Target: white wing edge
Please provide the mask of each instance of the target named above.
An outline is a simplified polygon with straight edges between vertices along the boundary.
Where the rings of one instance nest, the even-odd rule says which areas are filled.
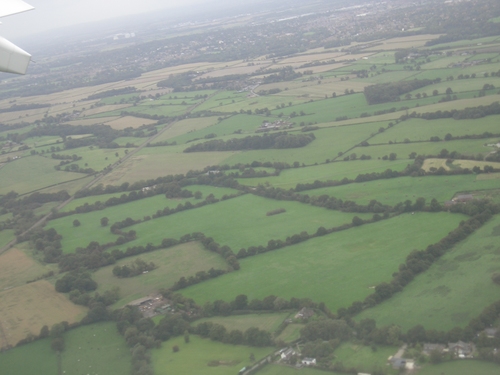
[[[5,39],[0,36],[0,71],[3,72],[19,74],[26,74],[27,69],[29,64],[31,60],[31,55],[14,44]]]
[[[3,17],[23,12],[28,11],[34,9],[34,7],[28,4],[21,0],[2,0],[0,4],[0,17]]]

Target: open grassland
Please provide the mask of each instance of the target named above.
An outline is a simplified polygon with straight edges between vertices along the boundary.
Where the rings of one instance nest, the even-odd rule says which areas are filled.
[[[0,194],[5,194],[13,190],[20,194],[26,193],[52,185],[84,177],[84,175],[77,173],[56,171],[53,167],[60,162],[36,156],[19,159],[9,163],[0,169],[0,179],[2,183],[0,187]]]
[[[6,245],[15,238],[14,231],[12,230],[7,229],[0,231],[0,248],[1,248]]]
[[[184,203],[188,200],[192,202],[197,201],[192,198],[186,200],[168,199],[163,195],[157,195],[152,197],[106,208],[106,209],[87,213],[75,214],[69,217],[64,217],[50,221],[47,225],[47,228],[55,228],[57,232],[63,236],[62,242],[63,252],[73,252],[76,247],[86,247],[90,241],[97,241],[102,244],[115,241],[118,236],[110,232],[110,227],[113,223],[124,220],[129,217],[136,219],[141,219],[145,216],[155,214],[157,210],[167,207],[174,208],[180,203]],[[102,227],[99,220],[106,216],[109,220],[109,226]],[[82,224],[75,228],[72,221],[76,219]]]
[[[200,118],[186,119],[175,123],[165,132],[157,138],[156,137],[155,142],[159,142],[171,139],[182,135],[209,127],[216,124],[218,121],[217,117],[204,117]]]
[[[83,316],[87,309],[81,306],[75,305],[71,302],[62,294],[56,292],[53,285],[46,281],[42,280],[0,292],[0,323],[3,329],[7,343],[14,346],[18,341],[26,337],[28,333],[38,335],[44,324],[49,326],[64,321],[71,323],[80,320]]]
[[[358,161],[338,162],[283,170],[279,176],[256,178],[241,178],[237,180],[241,185],[255,186],[268,183],[273,186],[286,189],[289,188],[295,188],[297,184],[312,183],[317,180],[321,181],[336,180],[341,180],[344,178],[354,178],[360,174],[378,172],[382,172],[390,168],[397,171],[403,170],[409,164],[409,160],[398,160],[390,162],[378,160],[356,160]]]
[[[144,222],[128,228],[136,231],[138,239],[126,245],[154,243],[159,243],[165,238],[179,238],[187,233],[201,232],[223,245],[227,245],[236,252],[243,247],[266,245],[270,239],[280,239],[284,240],[289,236],[305,231],[312,234],[321,226],[329,228],[352,222],[353,214],[334,211],[290,201],[276,201],[248,194],[243,196],[191,210],[181,212],[168,216]],[[282,208],[287,211],[278,215],[266,216],[267,211]],[[365,218],[372,215],[357,215]]]
[[[400,123],[388,129],[374,137],[370,143],[377,144],[375,143],[402,142],[406,139],[413,141],[428,141],[431,136],[436,136],[443,140],[448,133],[453,136],[478,135],[488,132],[495,134],[499,133],[498,124],[500,120],[500,116],[490,116],[479,119],[469,120],[440,119],[436,120],[412,119]],[[488,138],[482,141],[488,143]]]
[[[45,193],[53,193],[58,192],[64,190],[70,194],[74,194],[81,189],[90,182],[93,178],[92,176],[84,177],[86,176],[80,173],[80,179],[67,182],[57,185],[45,188],[40,190],[40,192]]]
[[[50,268],[37,262],[22,251],[16,248],[13,248],[0,255],[0,289],[1,291],[25,285],[27,281],[32,280],[50,271]]]
[[[228,345],[191,335],[189,343],[185,343],[183,337],[172,339],[164,343],[161,348],[152,350],[152,359],[155,375],[180,374],[228,375],[236,375],[241,368],[251,365],[250,356],[252,352],[257,360],[258,360],[273,352],[273,348],[254,348],[238,345],[236,346]],[[180,350],[176,353],[171,352],[174,345],[178,346]],[[212,366],[208,365],[217,362],[219,366]]]
[[[500,366],[494,363],[475,360],[454,360],[456,361],[447,362],[436,365],[427,364],[419,371],[419,375],[468,375],[472,374],[491,375],[497,375],[500,371]]]
[[[140,118],[129,116],[125,116],[120,118],[106,122],[105,125],[108,125],[114,129],[118,130],[122,130],[126,128],[138,128],[144,125],[148,125],[156,123],[156,121],[147,119]]]
[[[393,144],[375,145],[367,147],[357,147],[351,151],[359,156],[363,154],[370,156],[375,159],[390,155],[390,153],[394,153],[398,156],[396,157],[405,159],[408,158],[410,153],[414,152],[418,155],[439,155],[442,150],[446,149],[450,152],[457,151],[465,155],[473,155],[482,154],[483,156],[488,154],[492,151],[492,147],[485,146],[485,139],[481,139],[477,140],[463,140],[449,141],[427,142],[416,142],[407,144],[403,143]]]
[[[292,164],[296,161],[307,164],[321,163],[328,159],[332,159],[338,156],[339,152],[343,153],[347,151],[353,146],[360,143],[368,138],[379,129],[379,123],[368,123],[364,124],[340,127],[324,128],[314,131],[316,139],[303,148],[257,150],[245,151],[228,158],[225,163],[232,165],[239,163],[250,163],[254,161],[259,161],[284,162]]]
[[[498,240],[500,233],[500,218],[498,215],[464,241],[460,243],[447,253],[428,270],[414,279],[410,284],[406,286],[403,292],[395,294],[391,299],[361,313],[356,319],[372,318],[376,320],[378,325],[397,324],[406,330],[418,324],[422,324],[427,329],[448,330],[456,326],[464,326],[473,318],[480,314],[483,309],[493,301],[498,299],[498,286],[493,283],[491,277],[496,272],[500,272],[500,248],[498,244]]]
[[[39,340],[32,343],[15,348],[0,354],[0,373],[7,375],[9,374],[22,375],[31,375],[35,374],[42,375],[53,375],[57,374],[57,360],[56,353],[51,349],[50,340],[52,339],[45,339],[43,340]]]
[[[186,148],[185,144],[180,146],[145,148],[125,161],[103,178],[102,183],[105,184],[119,185],[125,182],[135,182],[141,180],[146,180],[162,176],[180,174],[184,174],[191,170],[201,170],[208,166],[222,164],[224,164],[224,160],[237,152],[218,152],[196,153],[185,153],[181,152]]]
[[[211,268],[220,269],[226,269],[227,266],[222,257],[217,254],[204,249],[202,245],[197,242],[191,242],[171,248],[159,250],[133,257],[126,258],[119,261],[114,265],[102,268],[93,274],[93,278],[99,285],[98,291],[103,291],[111,289],[113,287],[119,287],[121,299],[113,307],[121,307],[129,302],[155,292],[162,288],[169,288],[183,276],[187,277],[195,275],[198,271],[207,271]],[[153,262],[158,268],[145,274],[130,278],[119,278],[113,275],[112,271],[115,266],[120,266],[132,263],[137,257],[148,263]]]
[[[386,369],[387,358],[393,355],[398,351],[398,347],[391,347],[387,346],[383,347],[377,347],[376,351],[372,351],[371,347],[348,342],[343,344],[334,351],[335,362],[342,362],[345,367],[348,368],[354,367],[360,372],[370,373],[377,369]],[[397,374],[398,370],[388,369],[388,374]]]
[[[369,288],[389,279],[413,248],[422,249],[429,244],[436,242],[457,226],[463,216],[444,213],[434,214],[407,214],[388,220],[346,230],[310,240],[300,244],[241,260],[241,270],[220,277],[185,289],[181,292],[200,304],[219,299],[230,301],[240,294],[246,294],[249,299],[265,297],[272,294],[285,298],[310,298],[315,301],[322,301],[334,311],[341,307],[349,306],[352,302],[362,300],[374,291]]]
[[[290,343],[295,341],[299,339],[300,337],[300,331],[304,326],[303,324],[299,324],[291,323],[293,324],[288,324],[286,327],[276,339],[278,341],[282,341],[286,343]]]
[[[61,355],[63,374],[72,375],[79,375],[83,374],[96,375],[100,374],[115,375],[121,375],[130,373],[131,367],[131,353],[124,340],[118,333],[114,322],[107,322],[89,325],[77,328],[69,331],[64,335],[65,343],[65,349]]]
[[[376,200],[384,204],[392,205],[409,200],[413,202],[420,197],[426,198],[428,205],[433,198],[442,203],[452,198],[458,192],[473,192],[477,190],[488,190],[498,188],[499,183],[498,180],[479,180],[477,175],[442,176],[410,177],[405,177],[383,180],[379,180],[362,183],[357,183],[333,187],[304,191],[303,194],[307,194],[311,196],[329,195],[340,199],[354,201],[360,204],[367,204],[372,200]]]
[[[282,313],[278,314],[261,314],[239,315],[224,317],[217,317],[207,318],[195,321],[192,325],[195,326],[204,322],[210,322],[223,325],[228,331],[235,330],[245,331],[249,328],[254,327],[273,333],[290,315],[290,313]]]

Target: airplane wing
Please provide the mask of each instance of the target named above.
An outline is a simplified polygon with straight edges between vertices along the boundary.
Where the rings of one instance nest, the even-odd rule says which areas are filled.
[[[7,40],[1,37],[0,38],[0,71],[3,72],[19,74],[25,74],[31,59],[31,55]],[[35,8],[21,0],[2,0],[0,3],[0,17],[3,17],[31,10]]]

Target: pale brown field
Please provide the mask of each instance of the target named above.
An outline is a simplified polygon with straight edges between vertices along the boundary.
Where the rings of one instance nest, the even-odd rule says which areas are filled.
[[[96,124],[100,124],[104,121],[112,121],[120,118],[119,116],[115,116],[113,117],[99,118],[83,119],[79,119],[66,122],[66,124],[75,126],[80,125],[87,126]]]
[[[423,164],[422,168],[424,171],[428,171],[432,168],[434,168],[438,169],[442,167],[446,170],[447,170],[451,169],[446,165],[446,159],[426,159]]]
[[[0,292],[0,322],[3,334],[3,345],[14,345],[20,340],[24,338],[28,333],[39,334],[41,328],[45,325],[51,326],[62,321],[66,321],[70,323],[78,321],[83,317],[87,309],[81,306],[77,306],[67,299],[64,294],[56,292],[53,285],[47,281],[43,280],[35,282]]]
[[[308,50],[308,53],[301,55],[282,60],[279,61],[279,64],[292,65],[290,64],[298,63],[302,64],[311,62],[316,61],[323,61],[328,60],[335,59],[336,61],[345,56],[346,54],[342,52],[311,53]]]
[[[341,64],[338,63],[334,64],[325,65],[310,67],[306,68],[296,69],[296,72],[300,73],[304,73],[306,71],[311,71],[314,73],[312,74],[317,74],[326,72],[341,68],[345,66],[345,64]]]
[[[237,74],[250,74],[265,66],[266,65],[260,66],[262,65],[254,65],[256,66],[230,67],[221,69],[212,71],[213,72],[208,72],[198,77],[197,79],[202,79],[212,77],[210,78],[215,78],[225,76]]]
[[[500,95],[496,94],[478,98],[465,99],[450,101],[450,102],[434,104],[417,108],[411,108],[410,112],[422,113],[431,112],[435,112],[439,110],[443,111],[447,111],[459,108],[464,109],[470,107],[475,107],[483,105],[489,105],[500,100]]]
[[[471,169],[475,167],[476,166],[480,167],[482,169],[486,166],[491,166],[495,168],[495,169],[499,169],[500,167],[500,163],[494,162],[481,161],[467,160],[455,160],[452,165],[456,165],[462,168],[466,168]],[[486,177],[490,175],[489,174],[485,174]],[[478,175],[479,176],[477,177],[482,176],[484,175]],[[484,179],[488,179],[490,178],[482,178]]]
[[[123,109],[127,108],[131,106],[130,104],[118,104],[116,105],[108,105],[100,107],[98,107],[90,109],[90,108],[85,111],[84,116],[90,116],[110,111],[114,111]]]
[[[60,184],[59,185],[50,187],[40,190],[40,192],[47,193],[54,193],[58,192],[62,190],[65,190],[71,195],[75,194],[77,191],[81,189],[93,179],[95,177],[87,177],[79,180],[73,181],[68,182]]]
[[[490,173],[486,174],[480,174],[477,176],[477,180],[500,180],[500,173]]]
[[[103,123],[110,126],[114,129],[118,130],[122,130],[129,127],[135,128],[139,128],[143,125],[147,125],[156,123],[157,121],[153,120],[138,118],[129,116],[122,117]]]
[[[101,180],[104,185],[111,184],[113,185],[125,182],[132,182],[154,178],[160,176],[164,176],[174,174],[184,174],[191,170],[201,170],[207,166],[221,164],[226,159],[238,153],[236,152],[218,152],[196,153],[177,153],[173,152],[174,146],[163,148],[150,148],[143,150],[141,154],[135,155],[128,159]],[[152,154],[145,154],[150,151]]]
[[[22,251],[16,248],[13,248],[0,255],[0,291],[3,291],[12,288],[21,286],[26,284],[26,282],[42,275],[50,271],[50,268],[37,262]]]
[[[371,48],[366,49],[367,51],[374,50],[391,50],[405,48],[415,48],[422,47],[426,44],[424,43],[437,38],[441,35],[433,35],[428,34],[424,35],[418,35],[406,37],[394,38],[382,41],[382,45],[378,45]]]

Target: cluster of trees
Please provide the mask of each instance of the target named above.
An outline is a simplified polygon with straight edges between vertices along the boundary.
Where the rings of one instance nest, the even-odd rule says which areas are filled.
[[[67,273],[61,278],[56,281],[55,286],[56,291],[60,293],[68,293],[77,290],[81,292],[86,292],[93,291],[97,289],[97,283],[91,278],[91,274],[89,272],[79,271],[73,271]]]
[[[237,138],[226,141],[220,140],[213,140],[206,142],[193,145],[183,151],[187,153],[192,152],[227,151],[248,150],[271,149],[276,149],[297,148],[304,147],[315,139],[314,133],[306,134],[289,134],[286,132],[277,132],[279,133],[265,134],[262,136],[250,136],[243,138]]]
[[[187,287],[204,281],[213,278],[215,278],[226,273],[226,271],[212,268],[208,272],[202,271],[196,272],[195,276],[191,276],[187,278],[183,276],[176,282],[174,284],[170,289],[170,290],[174,291],[182,289]]]
[[[491,104],[484,106],[471,107],[460,110],[461,109],[456,109],[448,111],[443,111],[429,112],[418,114],[414,112],[407,117],[416,117],[428,120],[447,118],[452,118],[456,120],[467,119],[475,119],[493,115],[497,115],[500,114],[500,102],[495,102]],[[407,116],[402,116],[405,118]]]
[[[69,299],[74,303],[78,305],[88,306],[92,306],[99,305],[109,306],[113,304],[118,301],[120,297],[119,289],[120,288],[116,287],[112,289],[104,292],[102,295],[97,292],[92,295],[87,291],[83,291],[79,289],[73,289],[69,294]]]
[[[84,100],[93,100],[106,98],[115,96],[128,94],[141,92],[134,87],[128,86],[123,88],[117,89],[113,89],[94,94],[93,94],[89,96]]]
[[[128,265],[119,266],[115,266],[112,271],[114,276],[121,278],[128,278],[136,276],[153,270],[157,268],[153,262],[148,263],[139,258],[138,257],[135,261]]]
[[[47,263],[57,263],[62,253],[62,248],[61,241],[62,237],[57,233],[55,229],[52,228],[48,230],[41,230],[32,232],[30,238],[34,243],[35,250],[38,252],[42,252],[44,256],[43,260]],[[22,240],[25,238],[20,238],[18,239]]]
[[[282,208],[278,208],[280,209],[271,210],[273,211],[268,211],[266,214],[266,216],[271,216],[279,214],[286,212],[286,209]]]
[[[298,78],[302,77],[302,73],[296,72],[295,71],[292,66],[287,66],[282,68],[276,73],[268,75],[263,78],[263,82],[264,84],[275,83],[279,82],[292,81]],[[263,72],[267,74],[267,71]]]
[[[272,346],[273,342],[271,335],[269,332],[253,327],[249,328],[244,332],[237,329],[228,331],[224,325],[210,322],[204,322],[197,325],[191,332],[197,334],[202,337],[209,338],[214,341],[217,341],[234,345],[244,345],[258,347]]]
[[[370,105],[374,104],[378,104],[395,101],[399,101],[401,95],[402,95],[429,85],[440,82],[440,78],[434,80],[427,79],[421,80],[404,81],[388,83],[381,83],[365,87],[364,92],[367,101]]]

